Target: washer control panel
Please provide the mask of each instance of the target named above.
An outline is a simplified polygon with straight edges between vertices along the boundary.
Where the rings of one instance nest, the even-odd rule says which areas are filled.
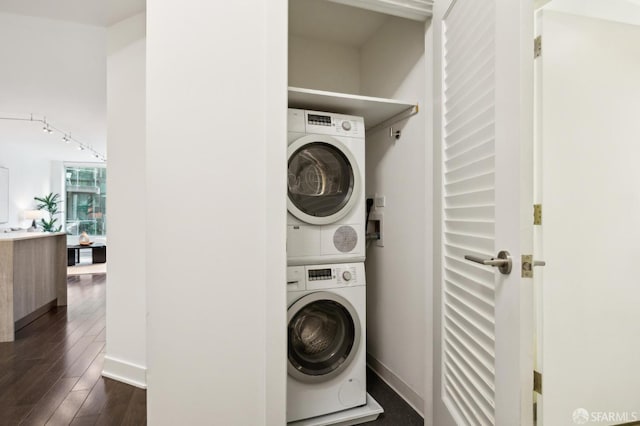
[[[288,267],[287,270],[287,287],[288,291],[314,290],[358,286],[365,285],[365,277],[364,264],[359,263],[353,264],[340,264]]]

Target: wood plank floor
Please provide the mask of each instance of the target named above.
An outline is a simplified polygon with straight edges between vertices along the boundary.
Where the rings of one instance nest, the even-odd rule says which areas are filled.
[[[105,339],[105,290],[106,274],[68,276],[68,307],[58,308],[42,316],[16,333],[16,341],[11,343],[0,343],[0,426],[31,425],[72,425],[76,426],[99,425],[122,425],[141,426],[146,425],[146,391],[115,381],[101,377],[104,357]],[[368,390],[385,409],[385,413],[376,421],[368,424],[383,426],[415,426],[423,424],[423,419],[390,388],[372,372],[368,371]]]
[[[106,274],[72,276],[68,277],[68,307],[56,308],[17,332],[15,342],[0,344],[0,425],[53,425],[146,425],[146,391],[101,377],[105,345],[105,288]]]

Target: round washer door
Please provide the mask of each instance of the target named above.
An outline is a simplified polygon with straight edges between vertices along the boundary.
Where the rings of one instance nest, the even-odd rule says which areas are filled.
[[[329,380],[338,375],[350,365],[357,353],[361,337],[361,330],[359,318],[353,306],[344,298],[336,294],[328,292],[315,292],[303,297],[294,303],[288,310],[288,374],[298,380],[305,382],[321,382]]]
[[[321,135],[307,135],[293,142],[288,149],[288,211],[299,219],[310,224],[321,225],[333,223],[345,216],[356,205],[361,189],[362,183],[356,160],[350,150],[341,142],[329,136]]]

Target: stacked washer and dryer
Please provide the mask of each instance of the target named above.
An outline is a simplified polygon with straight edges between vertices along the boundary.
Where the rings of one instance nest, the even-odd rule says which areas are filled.
[[[338,412],[367,404],[366,383],[366,287],[364,264],[365,256],[365,204],[364,183],[365,161],[365,135],[364,120],[360,117],[296,109],[288,109],[288,219],[287,228],[288,350],[287,421],[292,422]]]

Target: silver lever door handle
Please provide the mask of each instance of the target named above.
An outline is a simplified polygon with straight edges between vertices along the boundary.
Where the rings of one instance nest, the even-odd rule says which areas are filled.
[[[497,258],[485,259],[470,255],[465,255],[465,259],[470,261],[484,265],[490,266],[497,267],[501,273],[506,275],[510,273],[512,269],[512,260],[510,255],[508,251],[499,251]]]
[[[534,260],[533,262],[533,266],[546,266],[546,261],[542,261]]]

